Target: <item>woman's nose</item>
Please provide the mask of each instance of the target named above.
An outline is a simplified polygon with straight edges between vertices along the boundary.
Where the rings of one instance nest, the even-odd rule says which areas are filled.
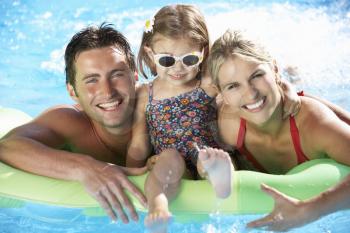
[[[248,85],[246,89],[245,88],[245,92],[244,96],[245,96],[247,100],[252,100],[256,99],[259,95],[259,91],[252,85]]]

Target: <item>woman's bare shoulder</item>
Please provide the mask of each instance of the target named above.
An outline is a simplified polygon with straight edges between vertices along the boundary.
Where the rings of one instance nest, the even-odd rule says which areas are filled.
[[[226,105],[221,103],[219,107],[218,114],[218,123],[220,135],[224,143],[228,144],[232,146],[236,146],[237,137],[240,123],[240,118]]]

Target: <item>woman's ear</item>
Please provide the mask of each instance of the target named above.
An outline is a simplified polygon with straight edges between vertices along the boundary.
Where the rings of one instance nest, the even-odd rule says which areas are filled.
[[[66,86],[68,92],[71,97],[75,102],[79,103],[78,96],[76,93],[75,89],[74,88],[71,84],[67,83]]]
[[[273,60],[273,69],[276,74],[279,72],[276,60]]]

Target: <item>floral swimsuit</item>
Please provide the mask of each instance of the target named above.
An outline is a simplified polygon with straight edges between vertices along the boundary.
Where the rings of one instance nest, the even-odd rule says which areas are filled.
[[[156,100],[153,99],[153,83],[149,83],[149,102],[146,107],[146,119],[151,142],[156,154],[158,154],[167,148],[176,148],[184,158],[188,170],[190,171],[194,178],[198,178],[196,166],[198,153],[195,147],[196,143],[200,149],[205,146],[219,148],[217,137],[217,112],[215,104],[215,98],[208,96],[203,89],[198,86],[193,90],[168,99]]]

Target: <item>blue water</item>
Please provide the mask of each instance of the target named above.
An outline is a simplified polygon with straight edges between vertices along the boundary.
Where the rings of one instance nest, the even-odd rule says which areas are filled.
[[[0,209],[0,233],[89,233],[122,232],[135,233],[146,232],[142,223],[146,214],[141,213],[139,222],[132,222],[127,225],[120,223],[111,223],[107,217],[87,217],[81,214],[82,209],[75,209],[52,206],[50,207],[28,202],[24,207],[19,209],[15,208]],[[208,221],[204,222],[200,222],[179,223],[175,221],[170,225],[169,233],[198,233],[200,232],[213,233],[269,232],[268,231],[247,229],[244,227],[248,222],[261,216],[257,215],[224,216],[216,213],[212,213]],[[347,233],[350,225],[350,210],[345,212],[340,212],[329,215],[319,220],[301,228],[297,228],[288,232],[292,232],[338,233]]]
[[[0,106],[17,108],[35,116],[48,107],[59,103],[72,103],[65,89],[65,82],[63,56],[65,46],[74,33],[87,25],[100,23],[105,21],[114,23],[129,39],[135,53],[137,53],[144,21],[152,16],[160,7],[175,1],[126,1],[110,0],[106,1],[80,0],[65,0],[61,1],[45,0],[0,0]],[[194,3],[198,5],[206,17],[212,41],[230,27],[246,30],[261,40],[267,45],[282,67],[289,65],[298,67],[299,75],[296,80],[296,88],[326,98],[350,111],[350,68],[350,4],[348,0],[326,1],[319,0],[309,1],[265,1],[261,0],[249,1],[187,1],[182,3]],[[40,232],[143,232],[142,223],[128,225],[110,224],[108,218],[85,218],[77,216],[63,220],[55,216],[51,218],[34,210],[33,204],[23,210],[0,209],[0,232]],[[171,232],[246,232],[245,224],[258,216],[223,216],[213,213],[210,221],[203,223],[182,224],[175,222],[171,227]],[[350,212],[339,212],[293,232],[348,232]]]

